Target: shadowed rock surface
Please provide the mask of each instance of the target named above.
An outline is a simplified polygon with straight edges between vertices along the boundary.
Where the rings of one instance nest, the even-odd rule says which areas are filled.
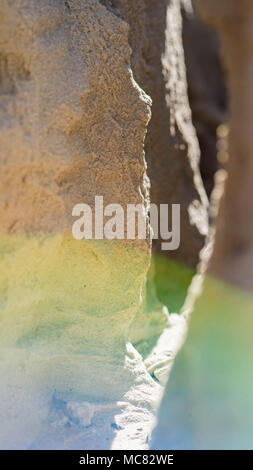
[[[218,160],[217,155],[217,128],[227,120],[227,94],[225,80],[225,72],[223,69],[219,38],[217,32],[204,24],[201,20],[196,9],[189,11],[183,10],[183,41],[186,65],[189,100],[192,113],[193,123],[196,129],[201,152],[200,167],[201,175],[207,192],[209,197],[214,187],[214,176],[216,171],[221,167],[223,162]]]
[[[178,250],[166,253],[169,257],[195,267],[199,259],[199,251],[203,246],[207,229],[207,212],[208,203],[199,172],[199,149],[195,131],[192,125],[191,116],[188,100],[182,36],[181,2],[177,0],[163,0],[159,2],[159,9],[156,3],[150,0],[138,0],[134,2],[119,0],[104,2],[114,8],[116,13],[126,20],[130,26],[129,41],[132,50],[131,59],[131,64],[134,76],[137,82],[152,99],[152,114],[145,141],[145,149],[151,188],[150,201],[159,205],[177,203],[181,204],[181,244]],[[152,242],[154,250],[160,251],[160,240]]]

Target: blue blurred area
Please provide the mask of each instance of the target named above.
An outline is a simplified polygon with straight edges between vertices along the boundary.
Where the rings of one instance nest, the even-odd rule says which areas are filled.
[[[253,449],[253,300],[250,295],[213,279],[208,279],[205,284],[204,291],[196,307],[191,319],[188,338],[176,360],[169,380],[159,414],[157,426],[153,434],[151,449]]]

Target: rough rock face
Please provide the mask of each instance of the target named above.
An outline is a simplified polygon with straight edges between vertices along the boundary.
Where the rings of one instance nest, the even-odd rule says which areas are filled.
[[[206,211],[208,205],[199,172],[199,149],[194,128],[191,119],[191,114],[188,101],[182,37],[181,1],[177,0],[163,0],[159,2],[159,9],[156,3],[151,0],[138,0],[134,2],[121,0],[103,0],[107,4],[114,8],[117,14],[125,19],[130,24],[129,40],[132,50],[131,63],[135,79],[152,100],[152,114],[145,142],[145,148],[148,167],[148,173],[151,183],[151,202],[158,204],[170,204],[177,203],[181,204],[181,244],[178,250],[166,253],[172,258],[195,267],[199,259],[199,252],[204,243],[207,228]],[[154,241],[153,248],[160,251],[160,241]]]
[[[149,196],[143,145],[147,129],[146,149],[152,186],[152,202],[182,203],[182,249],[176,257],[196,264],[206,229],[205,221],[207,201],[198,173],[198,149],[187,102],[181,33],[180,5],[178,1],[163,1],[158,15],[152,2],[100,2],[96,0],[2,0],[0,7],[0,260],[0,342],[1,346],[0,437],[1,448],[110,448],[146,448],[154,417],[173,358],[183,339],[186,328],[185,318],[167,314],[155,299],[149,314],[145,301],[145,285],[151,257],[149,240],[74,240],[71,234],[73,205],[84,202],[94,208],[94,196],[103,195],[105,204],[143,204],[147,228]],[[146,336],[147,343],[154,332],[161,336],[154,354],[143,358],[129,340]],[[153,114],[149,128],[151,100],[147,93],[153,98]],[[173,132],[169,132],[169,109]],[[157,30],[160,35],[153,41]],[[154,324],[152,333],[149,325]]]
[[[252,30],[253,10],[253,3],[249,0],[244,0],[240,2],[233,0],[210,0],[206,1],[198,0],[197,4],[204,19],[219,32],[222,42],[224,60],[228,74],[228,81],[230,101],[229,138],[229,161],[226,166],[227,172],[227,179],[225,191],[217,220],[217,232],[212,263],[210,268],[213,273],[244,288],[252,289],[252,259],[253,207],[251,193],[253,174],[253,163],[251,155],[253,146],[252,127],[252,63],[250,58],[253,36]]]

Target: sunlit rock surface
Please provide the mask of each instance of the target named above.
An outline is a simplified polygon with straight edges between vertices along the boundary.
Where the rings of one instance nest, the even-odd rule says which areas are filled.
[[[94,208],[94,196],[103,195],[105,204],[143,204],[148,232],[149,184],[144,156],[144,142],[151,114],[151,99],[133,72],[129,35],[129,23],[109,6],[94,0],[81,1],[3,0],[0,6],[0,260],[0,367],[1,379],[0,402],[0,448],[22,448],[102,448],[147,449],[157,410],[174,356],[184,340],[190,306],[181,318],[175,313],[171,317],[153,293],[152,274],[146,284],[151,258],[150,240],[117,241],[113,240],[75,240],[71,234],[73,205],[84,202]],[[187,233],[196,238],[192,258],[196,263],[206,232],[206,199],[199,179],[195,135],[190,127],[189,142],[189,157],[185,170],[170,170],[175,187],[180,187],[178,204],[185,201],[185,174],[190,189],[183,210]],[[171,45],[180,37],[179,2],[173,1],[165,19],[170,26],[174,14],[177,26]],[[180,113],[180,109],[186,110],[186,121],[190,119],[189,109],[181,101],[176,107],[182,134],[187,124]],[[182,78],[183,89],[181,99],[185,97],[185,82]],[[153,186],[159,187],[159,180],[154,179]],[[178,54],[171,48],[167,54]],[[170,203],[172,199],[159,202]]]

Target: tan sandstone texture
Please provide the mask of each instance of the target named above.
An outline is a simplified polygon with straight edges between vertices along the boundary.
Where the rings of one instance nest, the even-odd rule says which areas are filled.
[[[104,204],[117,203],[122,205],[142,203],[148,231],[149,185],[144,150],[144,141],[151,187],[151,202],[181,204],[181,248],[172,257],[195,266],[207,231],[207,199],[201,183],[198,167],[199,152],[188,103],[181,36],[180,1],[162,1],[159,10],[152,1],[44,0],[2,0],[0,4],[0,317],[1,380],[0,401],[0,448],[147,448],[156,412],[173,359],[184,338],[190,306],[186,308],[187,315],[169,315],[153,295],[151,305],[146,303],[146,280],[151,258],[150,240],[75,240],[71,234],[73,205],[85,202],[93,208],[95,195],[104,196]],[[157,347],[151,352],[160,334]]]

